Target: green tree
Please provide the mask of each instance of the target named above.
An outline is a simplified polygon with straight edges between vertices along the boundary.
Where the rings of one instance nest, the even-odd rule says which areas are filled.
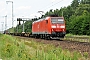
[[[75,10],[77,6],[78,8],[79,3],[79,0],[73,0],[71,6],[71,8],[72,6]]]
[[[83,14],[82,13],[86,10],[88,12],[90,12],[90,5],[88,4],[80,4],[77,8],[75,12],[76,13],[74,14],[78,16],[79,14],[79,16]]]
[[[81,0],[81,4],[90,4],[90,0]]]

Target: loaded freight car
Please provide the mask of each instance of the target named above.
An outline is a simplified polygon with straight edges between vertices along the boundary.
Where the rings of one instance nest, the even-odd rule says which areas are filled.
[[[63,17],[45,17],[47,18],[40,19],[36,21],[35,20],[32,24],[32,33],[34,37],[38,38],[42,37],[40,38],[56,38],[54,37],[58,38],[56,37],[60,38],[65,36],[66,32],[65,21]]]

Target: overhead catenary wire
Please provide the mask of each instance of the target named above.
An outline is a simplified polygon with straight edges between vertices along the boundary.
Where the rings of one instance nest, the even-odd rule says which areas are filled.
[[[45,7],[40,10],[43,10],[44,11],[48,9],[48,8],[52,8],[51,7],[56,5],[61,2],[65,0],[61,0],[53,4],[52,3],[54,2],[50,3],[50,5],[47,5],[45,9]],[[53,5],[51,5],[51,4],[52,4]]]
[[[39,15],[45,15],[46,11],[49,11],[47,9],[51,10],[48,8],[51,8],[51,7],[56,5],[61,2],[65,0],[61,0],[55,3],[52,2],[44,7],[44,8],[39,9],[38,11],[43,11],[43,13]],[[53,10],[54,9],[52,9],[52,10]]]
[[[35,12],[38,13],[38,11],[43,11],[43,13],[42,14],[40,13],[40,15],[45,15],[46,12],[48,11],[48,9],[50,10],[50,8],[66,0],[60,0],[60,1],[59,0],[56,3],[52,2],[43,7],[42,8],[38,9],[38,11]],[[52,9],[53,11],[54,9]],[[36,15],[35,16],[36,16]],[[36,18],[36,17],[35,17]]]

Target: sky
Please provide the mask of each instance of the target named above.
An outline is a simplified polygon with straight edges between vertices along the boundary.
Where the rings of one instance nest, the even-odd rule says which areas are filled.
[[[39,11],[43,11],[45,13],[51,9],[55,10],[56,9],[60,9],[61,7],[65,7],[69,5],[70,5],[73,0],[0,0],[0,31],[5,30],[5,20],[7,24],[6,30],[7,29],[8,29],[12,27],[12,3],[10,2],[6,3],[6,1],[13,1],[13,21],[14,19],[13,24],[14,22],[13,26],[15,27],[17,24],[17,18],[28,18],[32,19],[30,18],[40,17],[41,15],[41,14],[37,12]],[[7,18],[4,17],[7,16]]]

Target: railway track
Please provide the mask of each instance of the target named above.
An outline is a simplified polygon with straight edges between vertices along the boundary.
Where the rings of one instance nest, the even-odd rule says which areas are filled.
[[[90,43],[88,42],[79,42],[75,40],[75,38],[73,36],[72,38],[74,38],[74,40],[73,41],[69,40],[68,39],[70,39],[71,37],[67,39],[67,40],[61,39],[62,40],[53,40],[55,39],[51,40],[39,39],[25,37],[15,36],[18,38],[23,39],[28,41],[33,40],[37,42],[42,42],[44,44],[52,44],[57,47],[61,47],[63,49],[67,49],[71,51],[77,51],[81,53],[83,56],[85,52],[87,52],[89,56],[88,56],[90,59]],[[64,38],[66,39],[66,37]],[[82,38],[81,37],[81,39],[82,39]],[[84,39],[85,39],[85,38],[84,37]]]
[[[68,40],[72,41],[85,42],[89,42],[90,44],[90,36],[66,36],[63,38],[59,38],[62,40]],[[28,37],[32,37],[31,33],[10,33],[10,35],[21,36]]]

